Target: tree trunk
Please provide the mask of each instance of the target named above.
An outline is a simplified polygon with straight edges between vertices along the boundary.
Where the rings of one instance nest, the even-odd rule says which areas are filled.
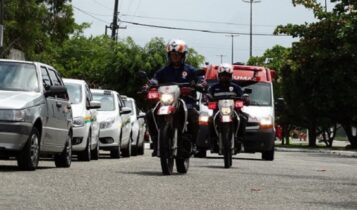
[[[290,131],[289,126],[288,124],[283,124],[282,127],[283,132],[282,143],[282,144],[286,143],[284,144],[288,145],[290,144],[289,139],[289,129]]]
[[[350,125],[342,125],[350,143],[351,148],[356,149],[357,149],[357,135],[354,136],[352,132],[352,126]]]
[[[316,126],[314,125],[312,125],[308,128],[309,132],[309,147],[316,147]]]

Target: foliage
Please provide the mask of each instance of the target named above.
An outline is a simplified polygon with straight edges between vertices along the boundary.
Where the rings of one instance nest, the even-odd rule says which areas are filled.
[[[51,51],[52,46],[59,45],[68,38],[71,33],[80,28],[74,21],[72,6],[69,4],[70,0],[62,0],[58,1],[48,0],[13,0],[9,1],[4,1],[5,12],[4,17],[5,20],[4,47],[1,51],[0,57],[5,57],[11,48],[15,48],[24,52],[29,60],[36,60],[40,55],[48,50]]]
[[[261,66],[265,66],[268,68],[276,71],[276,78],[273,83],[274,89],[274,97],[277,98],[282,97],[281,87],[282,79],[282,69],[286,63],[287,62],[287,58],[290,52],[290,49],[277,45],[272,48],[267,50],[266,50],[262,56],[252,57],[249,60],[247,64],[250,65]]]
[[[325,127],[338,122],[344,125],[352,125],[354,119],[357,115],[357,97],[355,93],[357,74],[357,27],[357,12],[352,8],[357,8],[357,1],[333,0],[336,4],[335,8],[330,12],[325,12],[320,4],[313,0],[295,0],[294,3],[303,5],[313,10],[314,14],[318,21],[310,24],[296,25],[289,24],[285,26],[280,26],[276,29],[275,33],[286,34],[300,38],[300,41],[293,44],[291,51],[288,57],[288,61],[283,69],[283,84],[284,96],[290,110],[294,110],[295,116],[294,120],[297,124],[309,128],[311,141],[309,145],[314,146],[316,137],[315,132],[318,126]],[[350,140],[352,144],[356,143]]]
[[[106,36],[92,37],[87,38],[81,35],[76,35],[64,42],[62,46],[52,53],[52,63],[61,73],[64,77],[73,78],[84,79],[94,88],[102,88],[116,90],[122,94],[128,95],[140,100],[137,96],[137,92],[144,83],[137,76],[138,70],[143,70],[147,72],[149,76],[153,76],[154,72],[161,68],[165,65],[166,61],[165,43],[162,38],[152,38],[143,48],[136,44],[130,37],[119,42],[115,42]],[[188,58],[188,62],[192,62],[196,67],[203,62],[204,58],[192,49],[190,49],[190,53]]]

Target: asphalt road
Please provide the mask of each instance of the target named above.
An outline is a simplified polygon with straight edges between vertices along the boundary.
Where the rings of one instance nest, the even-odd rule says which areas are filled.
[[[184,175],[162,176],[158,158],[153,158],[149,156],[150,151],[146,150],[147,155],[116,160],[102,154],[100,161],[82,162],[74,161],[70,169],[56,169],[52,161],[41,161],[39,170],[32,172],[17,171],[16,161],[0,161],[0,209],[148,209],[357,209],[357,158],[348,158],[318,153],[276,152],[276,161],[270,162],[260,160],[260,154],[241,154],[235,157],[232,169],[223,169],[223,160],[215,155],[205,159],[191,159],[191,165],[188,174]]]

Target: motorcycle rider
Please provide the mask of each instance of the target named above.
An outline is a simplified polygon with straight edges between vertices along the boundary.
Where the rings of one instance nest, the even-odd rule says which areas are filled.
[[[228,96],[233,97],[241,97],[245,100],[247,100],[248,99],[244,98],[243,91],[241,87],[233,82],[232,81],[233,72],[234,70],[232,65],[224,63],[219,66],[217,71],[218,83],[217,83],[213,85],[209,88],[207,96],[208,96],[208,100],[218,100],[222,98],[222,99]],[[245,134],[245,130],[246,124],[248,120],[248,115],[242,112],[243,111],[238,111],[238,114],[240,117],[241,122],[240,123],[239,130],[238,135],[239,133],[238,140],[241,142]]]
[[[196,69],[190,65],[186,64],[185,62],[188,50],[186,43],[182,40],[174,39],[168,43],[166,47],[167,57],[167,65],[162,68],[156,72],[153,78],[149,83],[157,85],[167,83],[173,82],[180,83],[189,83],[195,86],[198,82],[198,78],[195,73]],[[188,110],[188,123],[187,127],[188,129],[188,133],[191,134],[191,141],[194,148],[198,130],[198,117],[199,115],[196,109],[196,96],[194,92],[191,97],[184,97],[183,99],[185,102]],[[152,156],[156,156],[157,152],[157,144],[158,134],[153,117],[154,117],[152,110],[149,110],[146,116],[147,123],[149,132],[152,139],[153,145],[153,151]]]

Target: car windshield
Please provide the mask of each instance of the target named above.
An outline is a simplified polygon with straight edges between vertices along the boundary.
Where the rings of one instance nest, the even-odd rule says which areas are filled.
[[[78,104],[82,102],[82,86],[80,84],[66,83],[65,84],[65,85],[67,89],[69,96],[70,102],[73,104]]]
[[[255,106],[270,106],[272,105],[271,86],[269,83],[256,83],[254,84],[253,84],[243,87],[242,86],[243,90],[246,88],[252,89],[252,92],[249,96],[250,105]]]
[[[131,108],[131,110],[134,110],[133,103],[131,100],[124,100],[125,107]],[[132,115],[135,113],[132,111],[131,114]]]
[[[245,85],[239,84],[239,82],[234,82],[237,84],[241,86],[243,90],[246,88],[252,89],[252,92],[249,96],[250,105],[257,106],[270,106],[272,105],[271,86],[269,83],[265,83],[259,82],[261,83],[256,83]],[[211,86],[217,83],[219,81],[215,80],[208,80],[208,85]]]
[[[18,63],[8,62],[0,62],[0,90],[23,91],[34,91],[38,92],[39,90],[39,84],[35,65],[31,64]]]
[[[97,110],[100,111],[115,111],[114,98],[112,94],[109,95],[97,93],[94,93],[93,96],[93,100],[102,102],[101,103],[101,108]]]

